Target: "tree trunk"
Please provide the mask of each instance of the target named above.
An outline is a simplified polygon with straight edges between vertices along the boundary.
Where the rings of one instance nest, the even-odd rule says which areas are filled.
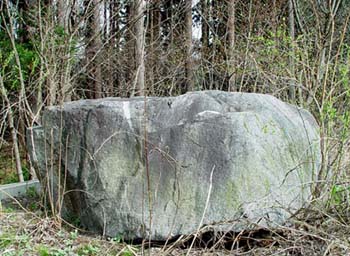
[[[23,182],[24,180],[21,163],[20,151],[19,150],[17,132],[14,125],[14,119],[11,104],[8,98],[6,88],[5,88],[2,76],[0,71],[0,89],[1,95],[4,100],[6,103],[8,110],[7,116],[9,124],[9,127],[11,134],[14,150],[16,166],[16,168],[18,176],[20,182]]]
[[[57,3],[57,9],[58,23],[66,32],[66,27],[67,23],[66,21],[67,17],[66,15],[68,6],[66,4],[66,0],[58,0]]]
[[[68,25],[68,14],[73,7],[68,4],[66,0],[57,0],[57,6],[58,26],[62,28],[64,32],[64,38],[66,46],[64,49],[64,54],[65,58],[60,60],[59,73],[60,88],[59,86],[60,94],[60,102],[66,102],[71,101],[72,89],[72,85],[70,80],[70,76],[72,67],[71,62],[72,55],[70,51],[70,46],[72,43],[69,36]]]
[[[119,13],[120,9],[120,5],[119,1],[110,1],[109,4],[110,13],[109,22],[110,33],[109,38],[110,36],[109,50],[110,52],[108,60],[108,68],[109,72],[108,77],[108,91],[107,95],[112,98],[115,94],[115,85],[118,83],[115,70],[115,56],[117,56],[119,51],[119,44],[118,40],[119,36],[118,34],[119,30],[119,20],[120,18]]]
[[[155,90],[154,85],[157,78],[156,76],[157,70],[157,59],[159,59],[160,55],[161,54],[159,50],[160,44],[160,28],[161,24],[160,9],[159,3],[157,0],[153,0],[152,5],[149,12],[149,21],[150,25],[149,38],[149,51],[147,55],[149,56],[149,62],[148,60],[149,66],[148,74],[149,80],[149,90],[152,96],[153,95],[155,94]]]
[[[230,91],[234,91],[235,89],[235,63],[234,59],[235,59],[234,55],[235,41],[235,8],[236,0],[229,0],[228,5],[228,18],[227,22],[228,42],[228,63],[229,81],[229,85],[228,90]]]
[[[184,41],[186,52],[185,70],[186,76],[186,86],[185,90],[188,91],[192,91],[194,90],[193,71],[192,48],[192,0],[190,1],[186,1],[185,4],[185,27],[184,25],[185,33],[185,43]]]
[[[100,25],[100,0],[93,0],[93,7],[94,7],[92,27],[93,35],[93,46],[94,50],[93,51],[96,56],[95,55],[94,66],[94,84],[95,98],[102,98],[102,84],[101,59],[99,56],[99,52],[102,48],[101,32]]]
[[[120,89],[121,95],[125,97],[130,95],[132,96],[134,92],[133,86],[136,80],[135,78],[136,74],[134,72],[136,68],[135,61],[135,27],[133,23],[135,16],[135,1],[128,1],[124,7],[125,9],[125,25],[127,28],[124,36],[125,40],[125,43],[123,51],[124,58],[123,63],[125,67],[123,70],[123,84]]]
[[[101,63],[99,55],[102,45],[101,37],[100,20],[100,9],[99,0],[85,0],[84,3],[86,9],[87,7],[87,22],[85,34],[86,45],[86,58],[88,70],[88,84],[90,91],[88,95],[91,98],[102,98],[102,84]]]
[[[202,49],[201,47],[202,52],[202,56],[205,61],[209,60],[208,59],[209,43],[209,17],[208,4],[208,0],[201,0],[201,20],[202,44]]]
[[[295,28],[294,11],[293,0],[288,0],[288,7],[289,17],[288,21],[289,25],[289,31],[291,39],[291,47],[290,49],[291,53],[289,59],[289,65],[291,77],[289,84],[289,98],[293,103],[295,100],[295,59],[294,61],[295,55],[294,51],[295,33]]]
[[[136,79],[135,94],[138,95],[145,95],[145,71],[144,56],[145,40],[144,17],[144,13],[146,5],[146,1],[144,0],[140,0],[137,2],[136,11],[136,17],[137,21],[135,27],[136,40],[135,45],[136,71],[135,69]]]

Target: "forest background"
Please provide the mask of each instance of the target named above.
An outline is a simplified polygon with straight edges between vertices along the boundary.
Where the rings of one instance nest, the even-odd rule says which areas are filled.
[[[341,205],[348,209],[349,177],[350,79],[349,75],[350,59],[350,2],[343,0],[322,1],[318,0],[228,0],[224,1],[204,0],[149,0],[2,0],[0,4],[0,93],[1,97],[0,114],[0,184],[35,177],[26,149],[25,133],[27,128],[40,124],[40,116],[46,106],[59,105],[72,100],[109,97],[156,96],[173,96],[196,90],[218,90],[272,94],[280,99],[307,109],[314,114],[320,126],[322,153],[322,166],[319,177],[318,192],[337,199],[337,206]]]

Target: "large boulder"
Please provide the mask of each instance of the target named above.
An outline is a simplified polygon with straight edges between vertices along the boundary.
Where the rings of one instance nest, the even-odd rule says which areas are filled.
[[[29,148],[32,160],[36,165],[42,185],[52,184],[51,191],[58,200],[58,181],[65,190],[63,209],[65,215],[76,216],[86,228],[113,237],[121,234],[125,239],[150,237],[155,240],[162,240],[182,234],[194,233],[199,227],[207,226],[216,231],[236,231],[261,227],[274,227],[285,223],[290,216],[309,202],[313,185],[321,162],[319,128],[313,116],[307,111],[281,101],[270,95],[205,91],[188,93],[177,97],[151,98],[138,97],[129,99],[113,98],[94,100],[83,100],[67,103],[60,107],[49,107],[43,113],[42,126],[33,128],[28,134]],[[44,181],[49,176],[50,182]]]

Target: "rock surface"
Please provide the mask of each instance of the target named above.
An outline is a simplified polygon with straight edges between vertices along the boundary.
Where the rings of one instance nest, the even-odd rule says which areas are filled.
[[[179,97],[147,98],[146,105],[143,96],[130,99],[110,98],[95,100],[84,100],[67,103],[60,107],[49,107],[43,114],[42,126],[34,128],[28,132],[29,149],[42,183],[47,184],[44,177],[52,177],[53,193],[57,196],[56,184],[66,179],[64,210],[65,215],[76,216],[86,228],[113,237],[121,235],[126,239],[150,237],[155,240],[162,240],[182,234],[189,234],[204,226],[219,231],[254,229],[257,225],[261,227],[272,227],[285,223],[289,216],[309,202],[311,194],[311,183],[316,180],[321,158],[318,126],[312,115],[306,111],[285,103],[269,95],[205,91],[188,93]]]

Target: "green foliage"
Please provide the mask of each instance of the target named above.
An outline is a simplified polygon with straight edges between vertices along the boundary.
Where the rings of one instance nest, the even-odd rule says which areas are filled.
[[[321,121],[334,121],[337,117],[338,115],[337,110],[334,106],[333,102],[330,100],[326,102],[325,102],[323,106],[323,111],[321,113]]]
[[[38,254],[44,256],[59,256],[74,255],[85,256],[100,255],[100,251],[101,251],[100,247],[98,245],[88,244],[82,245],[77,248],[78,249],[73,249],[72,244],[72,242],[69,238],[68,241],[65,241],[65,247],[64,249],[58,248],[49,248],[45,246],[41,245],[37,248]]]
[[[78,235],[78,231],[76,228],[74,231],[70,232],[70,239],[75,240],[77,239]]]
[[[271,61],[273,58],[282,57],[287,57],[290,55],[290,51],[292,44],[292,39],[288,34],[288,30],[285,25],[280,25],[276,31],[268,31],[262,35],[252,36],[252,42],[256,49],[259,49],[259,57],[261,61],[266,58]],[[280,64],[286,64],[284,63],[277,63]]]
[[[50,256],[50,254],[49,249],[45,246],[39,246],[38,250],[37,248],[39,256]]]
[[[134,253],[127,249],[126,249],[119,255],[124,256],[133,256],[134,254]]]
[[[81,225],[81,221],[79,217],[80,216],[77,216],[72,213],[67,213],[67,215],[65,217],[66,221],[70,223],[71,224],[76,227],[80,227]]]
[[[1,179],[0,180],[0,184],[7,184],[19,182],[18,177],[18,176],[15,170],[11,170],[7,172],[4,171],[6,170],[0,170],[0,175]],[[24,180],[29,180],[30,176],[29,169],[24,166],[23,165],[22,170],[24,178]]]
[[[123,235],[118,235],[113,238],[112,239],[113,242],[117,243],[121,243],[125,240],[124,239]]]
[[[5,171],[1,170],[0,171],[0,176],[2,177],[1,182],[1,184],[8,184],[18,182],[18,177],[16,173],[17,172],[12,172],[6,173]]]
[[[59,249],[55,248],[51,251],[50,255],[53,256],[63,256],[70,255],[71,253],[71,248]]]
[[[3,256],[22,256],[25,254],[21,251],[7,251],[2,254],[0,255]]]
[[[331,188],[330,195],[330,199],[328,203],[330,207],[339,207],[343,206],[346,202],[350,202],[349,199],[350,201],[349,195],[350,197],[350,186],[348,185],[340,185],[336,184]]]
[[[30,173],[29,168],[25,165],[22,166],[22,171],[24,179],[25,180],[29,180],[30,178]]]
[[[6,184],[13,183],[18,181],[18,178],[15,169],[15,167],[13,159],[12,154],[8,153],[5,148],[0,148],[0,184]]]
[[[43,256],[60,256],[75,255],[71,247],[67,247],[63,249],[57,248],[48,248],[47,246],[43,245],[39,245],[36,250],[38,254],[38,255]]]
[[[14,211],[14,209],[10,207],[7,207],[2,210],[4,213],[13,213]]]
[[[296,63],[299,56],[304,52],[298,50],[296,38],[294,42],[289,34],[289,30],[285,24],[282,24],[274,30],[269,30],[262,32],[253,33],[249,39],[249,49],[246,49],[245,43],[240,46],[238,42],[236,46],[238,56],[246,51],[248,55],[248,59],[251,60],[251,64],[246,66],[238,65],[235,70],[238,81],[244,78],[247,88],[242,88],[243,91],[247,90],[251,91],[253,83],[259,85],[258,87],[254,89],[261,93],[274,93],[281,88],[281,86],[286,84],[286,79],[294,77],[294,74],[290,73],[291,57]],[[284,92],[288,88],[286,86]],[[275,94],[278,98],[280,96]]]
[[[0,65],[1,67],[0,71],[4,78],[4,84],[8,90],[18,90],[20,86],[19,74],[19,70],[15,58],[15,53],[12,45],[10,40],[7,35],[4,31],[0,31]],[[29,42],[24,43],[16,42],[16,49],[18,53],[21,65],[22,70],[22,74],[25,81],[28,81],[34,74],[37,69],[39,62],[39,57],[35,50],[34,46]]]
[[[28,235],[18,235],[10,233],[5,233],[1,235],[0,236],[0,251],[4,251],[7,248],[12,245],[17,247],[26,248],[29,246],[29,242],[30,238]]]
[[[338,62],[334,63],[330,63],[330,73],[333,77],[332,83],[328,86],[332,89],[324,92],[326,96],[322,106],[322,111],[320,117],[320,121],[328,125],[326,127],[327,130],[325,131],[329,137],[335,137],[335,136],[339,139],[340,143],[344,143],[349,135],[350,123],[350,110],[349,106],[350,102],[350,83],[349,72],[350,66],[349,62],[350,58],[350,48],[348,44],[343,44],[339,49]]]
[[[11,236],[8,234],[4,234],[0,236],[0,250],[3,250],[11,244],[12,244],[13,236]]]
[[[65,32],[65,30],[63,26],[57,25],[56,27],[55,25],[54,31],[58,38],[64,39],[63,38],[67,36],[68,36]]]
[[[35,211],[39,209],[40,208],[40,204],[37,202],[30,202],[27,208],[31,211]]]
[[[31,187],[27,189],[26,192],[27,197],[32,198],[34,198],[38,196],[36,189],[33,187]]]
[[[81,247],[77,250],[77,254],[80,256],[95,255],[99,255],[100,249],[97,245],[96,245],[89,244],[85,245]]]

